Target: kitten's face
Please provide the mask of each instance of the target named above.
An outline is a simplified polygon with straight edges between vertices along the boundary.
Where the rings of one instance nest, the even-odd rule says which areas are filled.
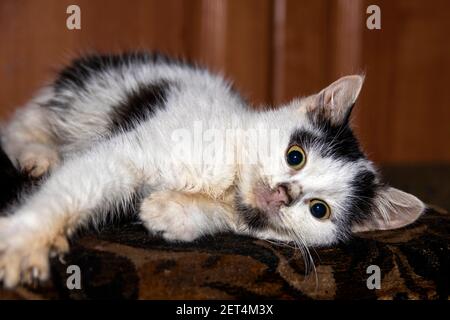
[[[236,197],[236,207],[241,216],[244,227],[248,229],[257,237],[296,242],[308,246],[328,245],[346,238],[354,231],[397,228],[413,222],[424,210],[424,204],[413,196],[382,184],[374,167],[362,152],[348,122],[349,115],[362,86],[363,78],[358,75],[340,79],[316,95],[301,100],[297,100],[282,109],[261,114],[261,121],[272,127],[277,127],[280,133],[280,139],[270,158],[259,157],[257,164],[249,164],[242,167],[240,189]]]

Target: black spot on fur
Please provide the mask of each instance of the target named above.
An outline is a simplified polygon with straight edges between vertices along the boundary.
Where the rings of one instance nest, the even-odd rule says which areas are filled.
[[[322,156],[327,157],[331,157],[344,159],[347,161],[355,161],[364,157],[359,144],[350,126],[349,121],[353,105],[347,113],[341,122],[336,124],[331,122],[325,111],[324,111],[319,108],[319,111],[313,111],[308,114],[310,120],[316,128],[320,130],[322,134],[318,137],[315,138],[315,142],[322,147],[321,148]]]
[[[169,57],[163,54],[155,52],[154,53],[140,52],[127,53],[106,55],[89,55],[76,59],[67,67],[62,70],[59,75],[54,84],[54,87],[57,92],[63,89],[76,89],[81,90],[85,89],[86,83],[90,78],[99,74],[99,73],[113,69],[119,69],[130,65],[149,64],[161,64],[182,65],[190,68],[194,68],[191,64],[183,60]]]
[[[349,126],[336,127],[329,124],[325,124],[320,128],[323,134],[319,136],[309,131],[301,130],[297,130],[291,135],[290,144],[297,144],[306,149],[311,148],[315,148],[321,153],[322,157],[329,157],[346,160],[347,161],[355,161],[364,157],[357,140]]]
[[[365,157],[361,150],[358,141],[354,135],[349,125],[345,124],[341,126],[334,126],[328,123],[323,126],[322,129],[325,134],[324,138],[325,142],[328,146],[328,152],[330,156],[332,156],[345,159],[349,161],[355,161],[359,159]]]
[[[113,107],[110,114],[111,121],[110,128],[111,134],[120,131],[127,131],[131,130],[140,122],[144,121],[154,114],[158,110],[164,108],[165,101],[170,85],[167,81],[161,81],[160,82],[152,84],[143,85],[136,90],[130,92],[124,101],[118,105]]]
[[[237,213],[240,215],[247,227],[251,230],[262,230],[268,228],[268,219],[265,213],[258,209],[248,205],[243,202],[241,197],[238,193],[235,197],[235,205]]]
[[[118,81],[128,71],[125,67],[130,66],[135,69],[148,65],[164,65],[177,66],[185,68],[203,70],[200,66],[195,65],[184,59],[170,57],[161,53],[155,52],[126,52],[121,54],[99,55],[89,55],[73,60],[70,65],[61,70],[53,85],[55,93],[53,98],[40,106],[51,109],[55,111],[65,110],[71,107],[74,95],[78,95],[82,91],[87,91],[90,79],[95,78],[100,81],[102,72],[109,72],[115,75]]]
[[[295,130],[291,135],[289,145],[293,145],[296,144],[300,146],[307,151],[307,150],[315,147],[316,146],[320,146],[324,144],[324,143],[323,139],[309,131],[298,129],[300,130]],[[326,156],[323,153],[322,156]]]
[[[368,218],[372,214],[373,210],[373,201],[376,195],[377,190],[379,186],[376,181],[375,174],[368,170],[363,170],[358,173],[354,178],[351,186],[352,198],[348,200],[347,209],[347,221],[349,225],[360,222]]]

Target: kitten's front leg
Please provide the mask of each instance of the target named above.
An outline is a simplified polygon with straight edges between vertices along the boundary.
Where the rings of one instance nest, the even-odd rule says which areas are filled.
[[[173,241],[192,241],[204,235],[211,234],[222,231],[232,230],[234,227],[231,208],[223,202],[212,199],[205,195],[180,192],[176,191],[159,191],[153,193],[146,198],[142,203],[139,216],[149,231],[153,233],[161,233],[166,240]]]
[[[68,161],[48,178],[37,192],[32,195],[9,215],[0,219],[0,278],[6,287],[14,287],[20,282],[28,283],[34,280],[46,280],[49,275],[48,255],[65,253],[68,249],[66,237],[71,235],[75,229],[81,225],[100,220],[103,213],[120,203],[123,204],[130,200],[141,183],[141,175],[132,159],[127,156],[131,152],[119,144],[112,143],[97,148],[86,154]],[[135,149],[134,155],[138,154]]]

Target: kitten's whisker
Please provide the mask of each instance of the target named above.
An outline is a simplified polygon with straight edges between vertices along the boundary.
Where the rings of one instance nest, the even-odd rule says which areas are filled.
[[[317,271],[315,265],[314,260],[311,255],[310,251],[305,242],[302,236],[293,230],[288,228],[287,231],[294,240],[294,242],[298,247],[302,253],[304,258],[305,266],[305,277],[309,275],[312,270],[314,273],[316,285],[316,291],[318,287],[318,278]],[[283,223],[287,225],[293,225],[291,220],[288,216],[281,212],[280,216]]]

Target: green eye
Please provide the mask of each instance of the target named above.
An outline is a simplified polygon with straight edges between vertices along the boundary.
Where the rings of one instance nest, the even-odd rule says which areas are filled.
[[[297,170],[301,169],[305,164],[306,162],[306,155],[304,151],[301,147],[297,145],[292,145],[288,150],[286,154],[286,160],[289,166],[294,169]]]
[[[322,220],[328,219],[329,218],[331,214],[331,210],[326,202],[319,199],[312,199],[309,204],[310,209],[310,213],[316,218]]]

